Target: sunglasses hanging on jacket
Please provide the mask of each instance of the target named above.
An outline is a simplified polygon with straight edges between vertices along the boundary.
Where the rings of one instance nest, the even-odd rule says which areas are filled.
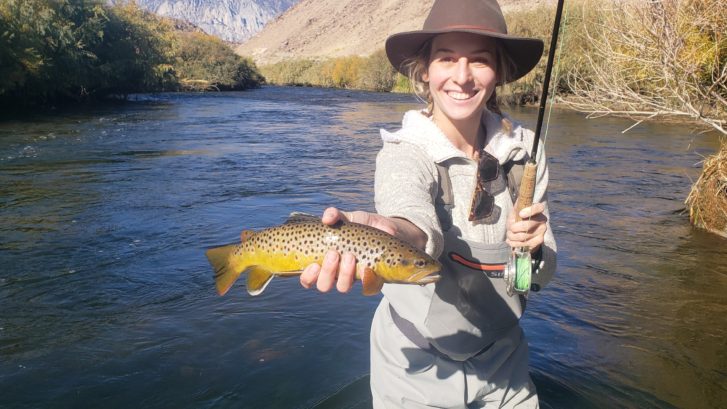
[[[506,186],[503,177],[500,177],[502,167],[497,159],[483,149],[478,150],[478,165],[476,175],[476,180],[468,219],[473,222],[490,223],[494,222],[499,218],[500,212],[499,207],[495,205],[495,195],[503,191]]]

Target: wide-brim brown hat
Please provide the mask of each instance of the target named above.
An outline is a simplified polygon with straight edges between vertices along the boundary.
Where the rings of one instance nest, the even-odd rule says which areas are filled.
[[[418,54],[425,43],[430,39],[439,34],[455,32],[471,33],[493,38],[501,42],[514,64],[514,68],[507,78],[507,82],[515,81],[525,75],[536,66],[542,55],[544,46],[542,41],[538,39],[512,36],[508,34],[505,20],[499,5],[496,0],[436,0],[425,21],[422,30],[398,33],[390,36],[386,41],[386,52],[391,65],[403,74],[407,75],[402,64]]]

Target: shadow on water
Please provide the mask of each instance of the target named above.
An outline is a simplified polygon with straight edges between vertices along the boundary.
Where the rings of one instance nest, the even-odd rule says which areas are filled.
[[[0,121],[0,407],[189,407],[369,408],[368,331],[378,297],[361,297],[359,284],[353,294],[322,294],[302,290],[295,280],[274,280],[263,295],[251,299],[238,284],[224,297],[216,296],[204,248],[237,240],[241,230],[280,224],[292,210],[318,214],[329,205],[373,211],[373,174],[376,154],[381,145],[377,128],[398,129],[403,111],[417,105],[410,96],[316,89],[270,87],[243,93],[144,95],[129,104],[40,114]],[[552,116],[546,148],[549,156],[551,220],[559,245],[559,274],[545,290],[531,296],[522,323],[530,344],[531,372],[544,408],[657,407],[719,408],[727,399],[727,247],[724,240],[692,229],[681,210],[692,180],[698,178],[700,158],[716,150],[717,140],[676,125],[647,124],[621,134],[631,123],[618,119],[585,120],[577,114],[557,110]],[[517,119],[533,124],[535,110],[512,110]]]

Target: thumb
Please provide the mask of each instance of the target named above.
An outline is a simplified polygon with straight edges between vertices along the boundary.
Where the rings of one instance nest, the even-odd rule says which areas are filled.
[[[347,213],[338,209],[334,207],[328,207],[324,212],[322,218],[322,222],[325,224],[331,225],[336,223],[340,220],[348,221],[350,218]]]

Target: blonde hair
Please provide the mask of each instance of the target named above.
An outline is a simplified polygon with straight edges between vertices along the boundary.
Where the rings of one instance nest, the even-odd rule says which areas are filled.
[[[421,101],[427,104],[426,112],[428,116],[431,116],[433,111],[433,100],[429,90],[428,83],[423,80],[423,75],[427,72],[429,62],[431,55],[431,49],[434,37],[426,41],[414,56],[406,60],[402,64],[402,70],[410,80],[411,90]],[[500,41],[495,40],[495,49],[497,62],[496,71],[497,79],[496,86],[502,86],[508,82],[515,69],[515,64]],[[488,110],[501,116],[501,122],[503,130],[508,134],[512,131],[512,122],[504,116],[499,106],[495,89],[485,105]]]

